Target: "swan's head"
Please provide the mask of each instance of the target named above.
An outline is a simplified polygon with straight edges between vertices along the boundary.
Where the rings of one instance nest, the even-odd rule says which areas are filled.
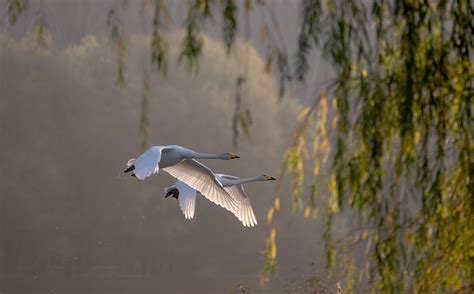
[[[170,196],[175,197],[173,198],[179,199],[179,191],[176,186],[172,186],[165,188],[165,194],[166,192],[165,198],[168,198]]]
[[[226,159],[236,159],[241,157],[233,153],[227,152],[229,153],[225,153]]]
[[[263,181],[268,181],[275,180],[277,179],[269,175],[263,175],[261,176]]]

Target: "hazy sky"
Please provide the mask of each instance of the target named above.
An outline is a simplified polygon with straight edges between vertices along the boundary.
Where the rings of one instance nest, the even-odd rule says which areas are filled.
[[[269,228],[265,223],[265,216],[276,190],[276,182],[250,183],[246,187],[259,223],[256,228],[244,228],[231,214],[199,196],[194,220],[185,220],[175,199],[163,199],[163,189],[174,180],[164,172],[143,182],[125,176],[122,171],[127,160],[139,154],[140,138],[139,127],[142,78],[149,56],[148,30],[130,29],[127,39],[127,85],[124,89],[115,85],[116,57],[105,35],[105,15],[110,1],[52,1],[30,1],[37,7],[41,2],[51,24],[52,40],[49,49],[38,48],[34,35],[27,32],[32,21],[25,17],[15,28],[3,21],[0,31],[0,230],[1,293],[55,292],[59,293],[150,292],[183,293],[194,289],[196,293],[228,293],[238,282],[262,292],[278,289],[292,274],[309,270],[323,271],[324,261],[319,223],[292,214],[287,190],[283,189],[281,213],[275,216],[278,247],[278,275],[268,288],[259,290],[258,276],[264,267],[261,254]],[[241,138],[239,148],[232,147],[231,118],[234,106],[235,79],[243,70],[238,41],[235,55],[227,57],[222,44],[211,29],[200,64],[199,76],[192,76],[175,62],[184,31],[177,26],[169,29],[170,70],[166,80],[153,75],[151,105],[151,143],[157,145],[178,144],[206,152],[237,152],[242,159],[230,161],[204,161],[215,171],[244,177],[267,173],[275,175],[291,138],[296,116],[305,103],[305,87],[294,89],[278,104],[276,80],[263,72],[262,53],[252,47],[250,54],[249,96],[244,101],[251,108],[254,121],[249,138]],[[128,17],[130,26],[140,26],[139,13]],[[284,5],[279,3],[277,12],[285,13]],[[296,9],[294,0],[287,8]],[[177,16],[180,10],[174,6]]]

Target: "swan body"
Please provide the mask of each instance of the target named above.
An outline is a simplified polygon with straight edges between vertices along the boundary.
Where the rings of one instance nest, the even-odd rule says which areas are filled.
[[[240,158],[240,157],[232,153],[219,153],[215,154],[211,153],[205,153],[197,152],[187,148],[177,145],[169,145],[167,146],[152,146],[144,152],[136,159],[130,159],[127,163],[127,168],[125,172],[133,171],[133,175],[139,179],[142,180],[151,175],[157,173],[161,167],[161,169],[175,165],[184,159],[194,158],[201,159],[222,159],[226,160]]]
[[[216,178],[229,195],[237,202],[239,207],[231,211],[245,227],[250,227],[255,226],[257,222],[250,200],[244,189],[242,184],[257,181],[261,181],[276,180],[272,176],[265,175],[241,179],[234,176],[223,174],[215,174]],[[178,199],[180,207],[184,214],[186,219],[191,219],[194,217],[196,193],[196,190],[195,190],[179,180],[172,186],[165,188],[166,198],[172,195],[173,197]]]
[[[130,159],[127,163],[127,168],[124,172],[134,172],[131,174],[140,180],[143,180],[153,174],[157,173],[162,169],[191,188],[198,191],[211,201],[231,211],[238,208],[238,204],[227,192],[217,180],[214,174],[209,168],[195,160],[195,158],[206,159],[222,159],[226,160],[240,157],[232,153],[220,153],[216,154],[199,152],[177,145],[169,145],[167,146],[152,146],[144,152],[136,159]]]

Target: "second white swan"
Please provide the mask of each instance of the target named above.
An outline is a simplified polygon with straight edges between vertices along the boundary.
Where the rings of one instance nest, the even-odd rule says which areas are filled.
[[[275,178],[268,175],[264,175],[241,179],[234,176],[223,174],[215,174],[215,177],[227,192],[238,203],[239,207],[236,209],[231,211],[245,227],[250,227],[255,226],[257,222],[250,200],[244,189],[242,184],[250,182],[275,180]],[[186,219],[192,219],[194,216],[195,208],[196,190],[195,190],[179,180],[174,184],[176,185],[165,188],[166,198],[172,196],[177,199]]]

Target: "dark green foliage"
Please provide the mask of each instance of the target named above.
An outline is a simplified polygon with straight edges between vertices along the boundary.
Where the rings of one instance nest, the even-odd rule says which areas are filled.
[[[237,16],[238,8],[234,0],[222,0],[223,11],[222,16],[223,14],[223,41],[226,46],[227,52],[229,53],[232,45],[234,42],[237,29]]]
[[[238,145],[239,136],[242,129],[245,135],[249,136],[251,127],[253,123],[251,113],[249,108],[244,106],[242,100],[242,89],[245,83],[247,82],[244,77],[240,76],[236,78],[236,92],[235,101],[236,101],[232,120],[233,138],[233,142],[234,146]]]
[[[473,32],[473,7],[471,1],[453,1],[373,1],[368,7],[364,1],[328,1],[323,4],[318,1],[303,1],[302,24],[296,58],[296,75],[301,80],[308,67],[307,58],[313,45],[320,44],[326,57],[330,60],[336,70],[335,89],[331,91],[334,115],[332,127],[328,127],[328,132],[333,134],[331,174],[326,180],[330,191],[325,219],[327,224],[324,235],[329,265],[333,266],[335,249],[341,255],[344,242],[335,242],[332,237],[332,220],[344,206],[357,211],[361,224],[370,228],[367,241],[371,250],[368,255],[371,286],[384,292],[417,291],[429,292],[462,289],[472,287],[470,262],[473,255],[472,239],[474,235],[472,227],[473,179],[473,124],[472,120],[473,74],[472,62]],[[317,176],[312,181],[323,181],[325,176]],[[298,173],[294,178],[295,182],[300,182]]]
[[[48,28],[47,22],[41,10],[34,13],[36,19],[35,21],[35,25],[34,29],[38,46],[43,48],[47,48],[48,46],[47,38]],[[7,13],[10,24],[14,24],[18,21],[19,17],[27,12],[29,7],[29,0],[7,0]]]
[[[43,48],[48,48],[47,36],[48,32],[48,26],[44,18],[43,17],[39,17],[36,24],[36,40],[38,45]]]
[[[16,23],[20,15],[24,13],[28,8],[28,0],[9,0],[7,6],[7,10],[10,24],[11,23],[12,24]]]
[[[165,21],[167,14],[167,9],[164,3],[160,0],[155,0],[154,5],[154,14],[152,26],[151,47],[151,63],[156,66],[157,70],[166,76],[168,66],[167,59],[167,43],[162,31],[162,30],[165,25],[164,19]]]
[[[143,135],[141,145],[141,149],[144,150],[149,145],[150,129],[150,103],[151,89],[148,75],[145,75],[143,82],[141,105],[140,125],[139,129],[142,135]]]
[[[198,59],[202,51],[204,43],[204,40],[201,34],[199,21],[200,17],[207,17],[208,14],[204,14],[208,11],[207,5],[203,6],[200,6],[201,2],[198,0],[189,8],[185,24],[186,34],[182,44],[182,49],[178,61],[180,62],[184,59],[187,61],[188,67],[191,71],[197,72],[198,68]]]
[[[302,16],[301,27],[298,40],[298,49],[295,56],[295,75],[298,80],[302,81],[309,68],[307,58],[313,46],[318,44],[318,31],[320,31],[319,24],[320,24],[321,4],[319,0],[303,0],[301,7],[301,12]]]
[[[127,50],[125,38],[123,34],[123,30],[115,8],[113,8],[108,11],[106,22],[107,26],[110,30],[110,40],[114,48],[117,52],[117,70],[116,83],[119,85],[125,85],[125,58]]]

